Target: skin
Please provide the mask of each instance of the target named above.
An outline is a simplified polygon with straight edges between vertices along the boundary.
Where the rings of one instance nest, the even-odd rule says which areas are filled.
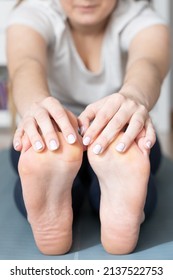
[[[146,195],[149,165],[148,159],[149,151],[155,142],[155,131],[149,113],[159,97],[161,85],[169,67],[169,32],[166,26],[156,25],[145,29],[138,33],[132,41],[129,48],[127,65],[123,84],[119,92],[113,93],[107,97],[88,105],[78,118],[65,109],[60,102],[51,96],[48,88],[46,75],[47,63],[47,45],[41,35],[32,29],[23,25],[12,25],[7,32],[7,44],[8,66],[14,100],[21,119],[14,136],[14,145],[15,149],[22,152],[20,170],[26,201],[30,201],[26,190],[31,183],[31,178],[27,177],[23,169],[31,156],[36,158],[33,162],[37,163],[38,158],[33,151],[40,152],[50,163],[50,152],[61,151],[61,147],[79,145],[83,141],[83,150],[87,149],[90,163],[98,177],[102,193],[101,200],[100,218],[102,226],[101,237],[104,248],[109,252],[121,254],[129,252],[134,249],[138,238],[140,225],[143,220],[143,207]],[[60,0],[63,8],[67,15],[75,45],[78,52],[87,68],[93,72],[98,72],[100,68],[100,53],[106,27],[111,14],[116,7],[117,1],[113,0]],[[114,220],[118,221],[118,215],[119,211],[123,213],[134,213],[133,205],[129,201],[126,208],[120,208],[123,195],[122,189],[126,189],[127,194],[134,193],[139,180],[134,181],[134,176],[128,177],[128,185],[124,171],[123,166],[128,174],[139,173],[139,178],[143,176],[144,178],[140,186],[141,190],[136,197],[137,202],[140,197],[140,202],[133,217],[129,214],[129,219],[123,219],[123,225],[117,225],[105,219],[105,213],[104,209],[108,208]],[[50,228],[50,237],[55,230],[48,219],[49,214],[44,205],[52,205],[52,195],[46,201],[42,201],[38,195],[38,202],[44,214],[39,222],[41,226],[46,224],[46,229]],[[39,232],[35,227],[38,217],[38,210],[33,212],[29,205],[27,209],[31,217],[30,221],[37,244],[42,239],[44,232]],[[70,249],[71,241],[71,234],[68,238],[68,248],[61,248],[55,247],[51,240],[51,244],[37,245],[43,253],[51,253],[48,248],[56,248],[51,254],[63,253]],[[53,194],[56,187],[56,181],[58,174],[56,169],[55,174],[51,172],[43,173]],[[69,196],[73,180],[80,166],[78,164],[68,185],[68,189],[66,197],[62,193],[58,196],[59,201],[69,200]],[[36,185],[38,190],[44,188],[38,179],[38,171],[31,170],[32,178],[32,186]],[[111,183],[107,178],[103,180],[100,170],[110,172]],[[128,236],[124,235],[129,224],[129,220],[133,226],[134,231]],[[137,159],[137,165],[129,164],[129,156]],[[119,162],[122,172],[116,170],[116,178],[112,176],[115,172],[114,168]],[[64,189],[66,182],[62,178],[59,189]],[[81,131],[82,138],[77,134],[78,126]],[[53,219],[58,223],[59,219],[58,213]],[[63,228],[70,228],[72,224],[64,224]],[[122,188],[117,183],[117,177],[122,183]],[[59,165],[57,157],[52,164]],[[116,209],[107,205],[119,205]],[[62,209],[61,203],[54,208]],[[56,241],[60,233],[54,235]],[[123,154],[123,161],[118,160]],[[125,249],[123,244],[130,244]],[[117,153],[112,153],[113,146],[115,150]],[[139,162],[143,169],[139,170]],[[74,154],[72,149],[68,154]],[[70,221],[73,215],[70,211]],[[122,240],[117,239],[121,234]],[[108,166],[107,162],[114,163]],[[114,245],[118,242],[119,248]],[[48,191],[44,185],[45,193]],[[64,211],[70,208],[66,206]],[[132,190],[131,186],[136,186]],[[141,174],[144,170],[145,175]]]
[[[129,124],[128,129],[120,141],[120,146],[125,147],[120,152],[125,151],[134,141],[144,126],[146,133],[144,148],[151,148],[155,141],[155,132],[150,118],[149,113],[159,97],[161,84],[167,72],[169,63],[169,34],[167,27],[156,25],[139,32],[132,42],[129,49],[129,55],[126,72],[123,85],[119,93],[113,94],[108,97],[89,105],[79,117],[79,124],[83,133],[84,145],[86,142],[86,137],[91,140],[88,144],[95,142],[96,145],[100,145],[102,152],[114,140],[123,127]],[[57,149],[59,142],[51,122],[50,116],[55,120],[67,141],[70,134],[71,142],[76,142],[76,134],[62,105],[49,94],[46,78],[47,57],[46,55],[47,47],[43,38],[35,31],[27,27],[20,25],[14,25],[8,29],[8,51],[8,61],[10,76],[12,83],[15,103],[18,111],[22,118],[14,137],[14,146],[17,150],[21,150],[22,146],[21,138],[25,131],[35,150],[43,150],[46,146],[50,149],[50,140],[55,140]],[[109,15],[116,5],[116,1],[94,1],[95,7],[91,11],[81,10],[77,5],[82,5],[87,7],[91,5],[90,1],[60,1],[64,9],[68,16],[77,49],[86,65],[94,71],[98,70],[99,66],[99,59],[96,55],[100,50],[105,28]],[[40,127],[42,134],[39,133],[38,126]],[[21,35],[25,39],[21,42]],[[27,32],[27,38],[23,36]],[[111,104],[117,104],[114,108]],[[14,47],[13,41],[17,42]],[[150,40],[150,44],[146,43]],[[92,126],[88,125],[92,122]],[[36,148],[36,144],[40,143]],[[110,111],[109,115],[106,114]]]

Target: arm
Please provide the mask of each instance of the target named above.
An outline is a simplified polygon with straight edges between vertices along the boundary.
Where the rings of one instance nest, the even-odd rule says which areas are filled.
[[[137,34],[131,43],[129,50],[125,77],[122,87],[118,93],[116,93],[88,106],[84,112],[80,115],[79,120],[80,125],[84,128],[84,138],[90,139],[90,143],[98,143],[102,146],[102,151],[115,139],[119,132],[127,126],[127,128],[121,139],[117,150],[121,152],[126,151],[133,141],[142,135],[144,139],[143,143],[146,149],[151,148],[155,141],[155,132],[148,112],[152,109],[159,97],[162,82],[169,68],[169,54],[170,50],[169,33],[167,27],[161,25],[157,25],[145,29]]]
[[[8,66],[10,79],[14,101],[18,112],[21,117],[21,121],[14,137],[14,145],[18,151],[22,149],[22,135],[26,133],[30,142],[37,151],[42,150],[46,144],[48,148],[53,149],[50,145],[52,139],[56,142],[58,148],[59,143],[55,129],[52,120],[52,118],[62,131],[67,141],[69,140],[68,136],[73,135],[76,140],[76,133],[74,128],[70,121],[67,113],[58,101],[52,97],[50,97],[47,81],[47,75],[46,71],[47,67],[47,44],[40,34],[28,27],[20,25],[14,25],[9,27],[7,33],[7,48]]]
[[[140,32],[132,42],[129,49],[128,61],[127,63],[126,72],[123,85],[120,93],[124,94],[126,97],[130,97],[134,98],[144,105],[149,112],[156,103],[159,97],[162,83],[169,69],[170,59],[170,44],[169,33],[167,27],[159,25],[161,26],[154,26],[146,29]],[[133,92],[133,95],[131,96],[130,92]]]

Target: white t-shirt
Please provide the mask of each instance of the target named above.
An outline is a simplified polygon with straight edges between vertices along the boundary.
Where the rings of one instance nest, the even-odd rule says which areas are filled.
[[[152,10],[147,1],[119,0],[117,7],[111,16],[110,21],[107,27],[103,43],[101,55],[101,68],[98,73],[94,73],[86,68],[76,49],[71,35],[66,16],[62,8],[59,0],[26,0],[20,5],[14,9],[9,19],[8,26],[14,24],[23,24],[32,28],[41,34],[49,46],[48,51],[48,82],[51,95],[55,97],[66,107],[77,115],[81,113],[87,105],[106,96],[118,91],[122,85],[124,70],[123,54],[127,53],[130,43],[137,33],[143,29],[156,24],[165,24],[163,20]]]

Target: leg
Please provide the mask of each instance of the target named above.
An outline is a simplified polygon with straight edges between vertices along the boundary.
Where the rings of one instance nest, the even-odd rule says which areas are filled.
[[[146,198],[148,181],[150,168],[149,160],[147,155],[143,155],[136,144],[135,142],[126,153],[120,154],[115,149],[117,138],[108,148],[104,153],[98,156],[93,153],[91,145],[88,150],[88,156],[90,163],[98,178],[101,190],[100,210],[101,230],[101,237],[102,243],[106,251],[113,254],[126,254],[132,252],[137,244],[140,226],[144,219],[144,207]]]
[[[81,145],[77,143],[72,145],[67,144],[60,132],[59,135],[60,147],[57,151],[53,152],[46,150],[40,154],[33,151],[32,147],[25,152],[21,154],[19,162],[19,172],[22,184],[22,188],[24,200],[27,212],[28,221],[30,222],[34,237],[37,245],[41,252],[45,254],[61,254],[65,253],[70,249],[72,241],[72,223],[73,219],[71,194],[72,184],[81,165],[83,151]]]
[[[162,153],[158,137],[156,138],[156,142],[152,148],[150,154],[150,158],[151,172],[152,174],[156,174],[160,166],[160,164],[162,160]]]

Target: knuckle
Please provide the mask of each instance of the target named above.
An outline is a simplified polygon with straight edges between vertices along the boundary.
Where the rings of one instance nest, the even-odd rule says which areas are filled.
[[[140,110],[143,115],[147,115],[148,112],[146,108],[143,104],[140,104],[139,107]]]
[[[104,110],[103,110],[99,112],[98,115],[98,122],[102,124],[105,123],[107,123],[109,121],[109,117],[107,112]]]
[[[83,113],[83,116],[86,117],[89,115],[93,114],[94,112],[94,104],[92,103],[88,105],[87,105]]]
[[[39,103],[38,102],[34,102],[31,106],[28,112],[30,116],[31,115],[33,115],[36,111],[37,113],[37,111],[39,107]]]
[[[123,94],[119,93],[115,93],[115,98],[117,98],[121,104],[122,103],[126,100],[126,98]]]
[[[24,130],[30,127],[30,125],[36,124],[35,123],[35,121],[33,117],[29,116],[28,117],[27,116],[23,122],[23,124]]]
[[[126,108],[129,112],[130,109],[132,111],[136,111],[137,106],[138,106],[136,102],[135,101],[130,99],[131,100],[128,100],[126,107]]]
[[[135,122],[135,126],[138,130],[142,130],[143,126],[144,126],[144,122],[142,120],[138,119],[136,119]]]
[[[114,125],[116,130],[118,130],[122,129],[122,128],[124,125],[120,117],[116,116],[115,115],[114,121]]]
[[[44,105],[49,104],[51,107],[55,102],[55,101],[59,103],[58,99],[57,101],[53,96],[49,96],[45,98],[42,103]]]
[[[87,131],[88,136],[89,135],[92,135],[93,138],[94,136],[98,135],[98,134],[100,130],[98,125],[97,124],[96,122],[95,124],[90,126]]]
[[[58,109],[60,110],[56,110],[55,116],[56,116],[57,121],[66,119],[66,114],[64,110],[62,109]]]
[[[91,104],[87,105],[85,109],[85,111],[89,111],[93,106],[92,102]]]
[[[41,122],[44,122],[45,121],[47,117],[47,113],[45,109],[42,108],[38,110],[35,114],[35,119],[37,119]]]

